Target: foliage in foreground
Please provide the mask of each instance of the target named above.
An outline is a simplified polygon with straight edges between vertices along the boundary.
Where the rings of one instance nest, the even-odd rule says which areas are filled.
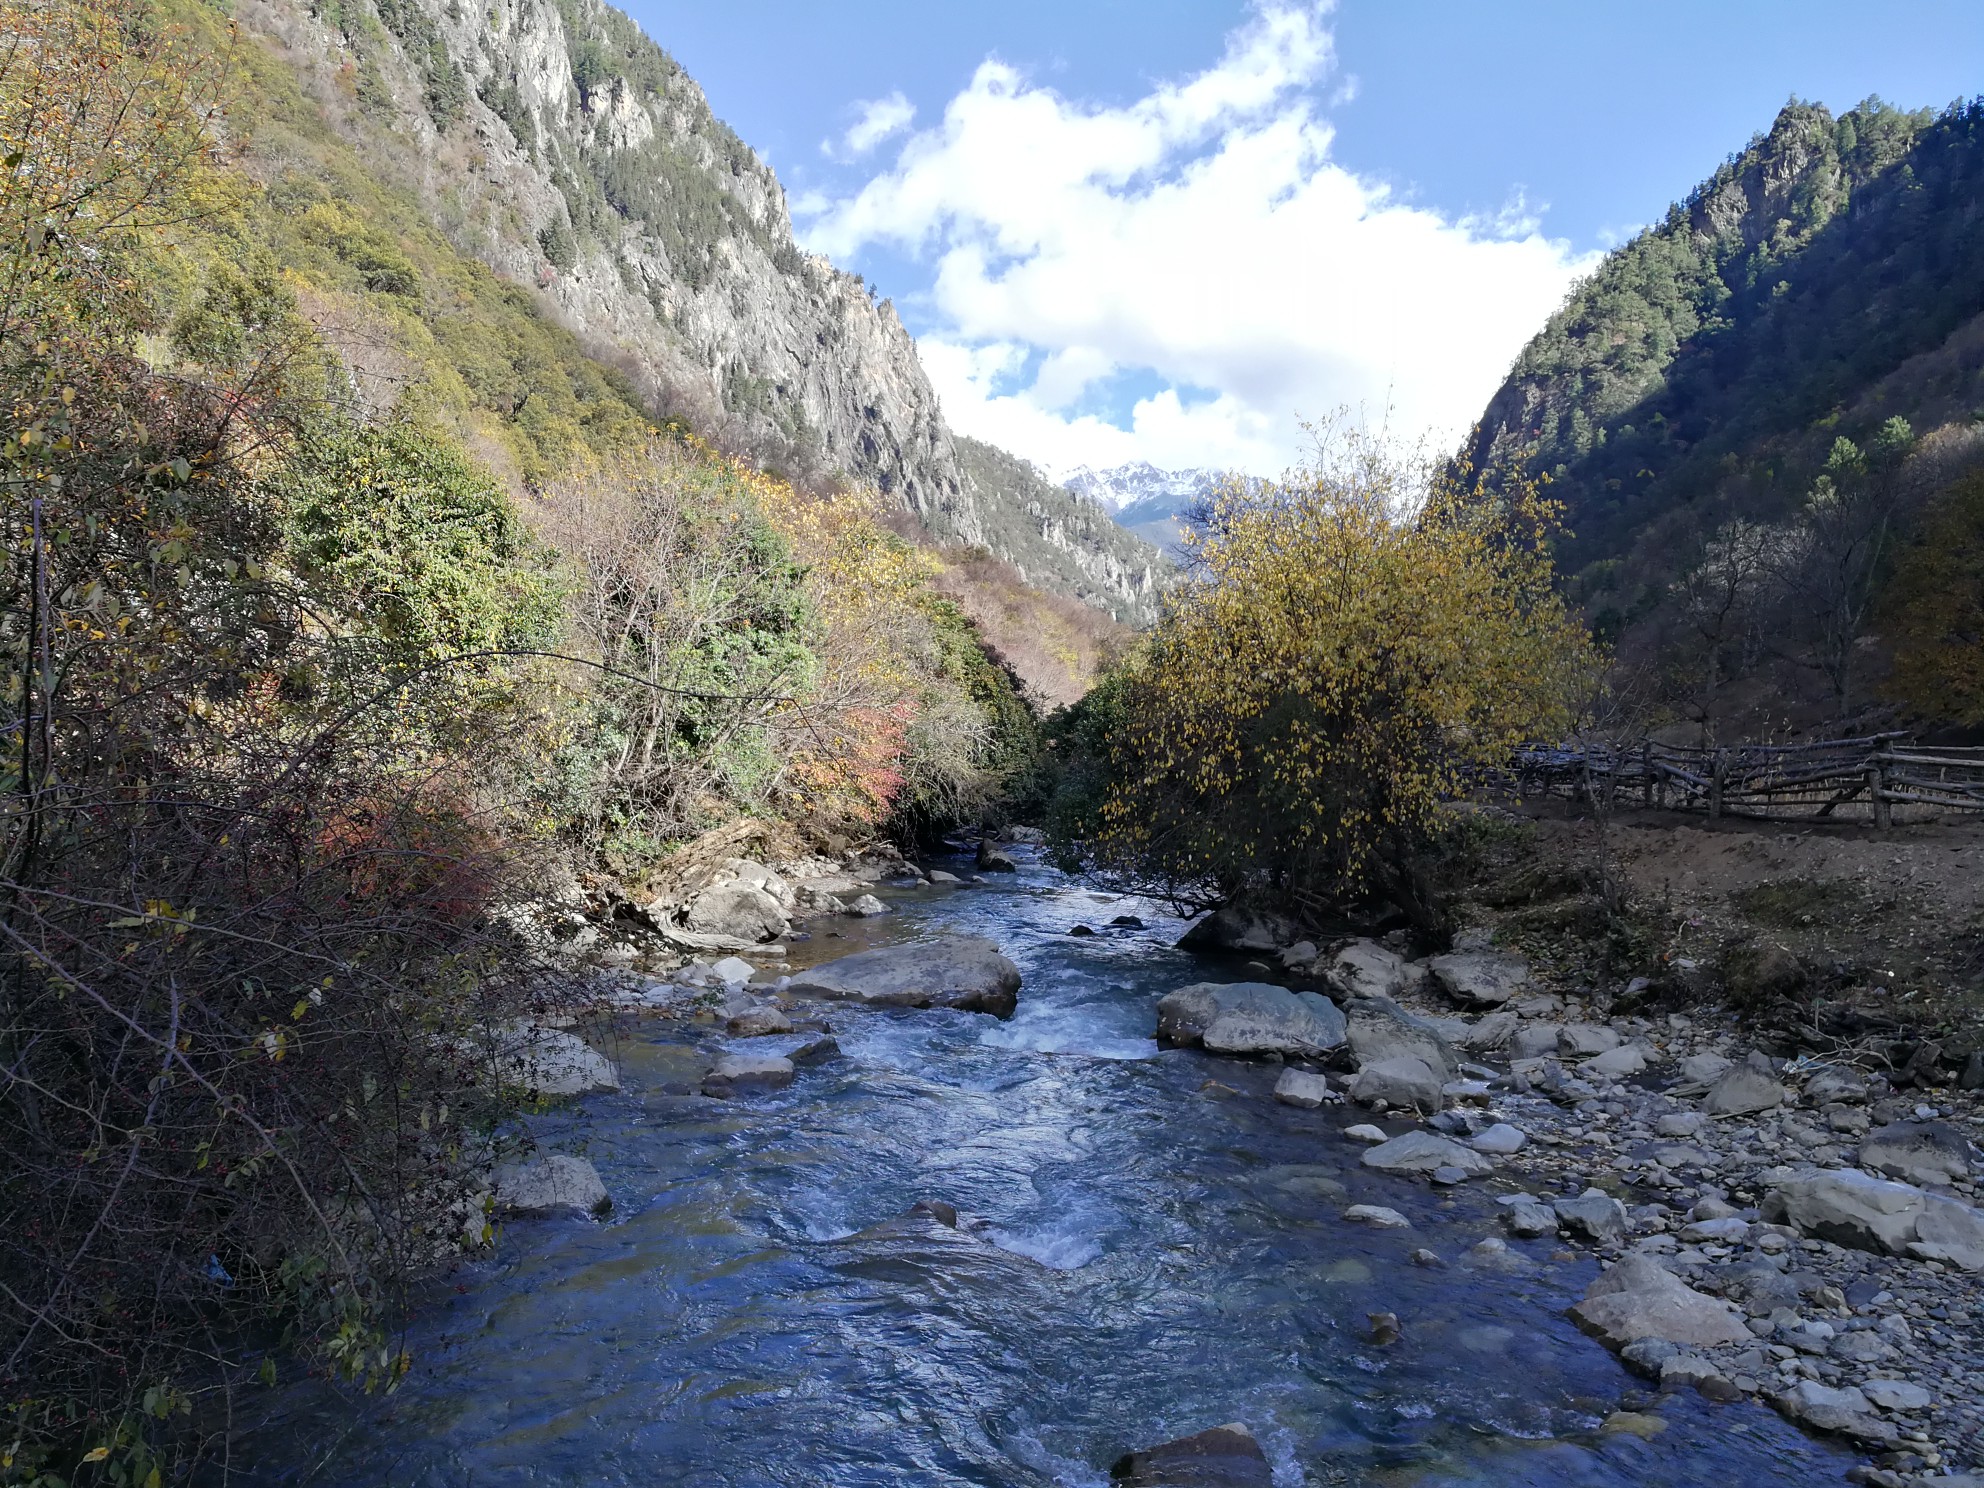
[[[407,1368],[392,1323],[408,1279],[484,1231],[475,1189],[506,1099],[478,1050],[551,982],[491,914],[549,849],[651,862],[678,836],[742,811],[782,812],[824,834],[972,813],[1029,739],[1030,718],[929,583],[928,565],[855,501],[811,501],[657,425],[520,296],[395,216],[403,202],[370,185],[363,215],[278,172],[262,187],[222,157],[228,81],[267,63],[236,54],[202,8],[190,43],[137,0],[0,0],[0,491],[0,1367],[0,1484],[163,1484],[212,1465],[239,1388],[295,1366],[388,1388]]]
[[[1517,741],[1561,729],[1594,661],[1588,642],[1554,593],[1546,545],[1549,511],[1527,491],[1484,509],[1446,479],[1423,485],[1418,467],[1361,434],[1325,435],[1315,465],[1270,486],[1224,493],[1194,551],[1195,580],[1172,602],[1148,643],[1096,695],[1087,729],[1075,725],[1058,830],[1083,839],[1095,865],[1184,903],[1253,902],[1321,911],[1372,892],[1429,915],[1418,866],[1443,800],[1460,790],[1470,769],[1498,762]]]

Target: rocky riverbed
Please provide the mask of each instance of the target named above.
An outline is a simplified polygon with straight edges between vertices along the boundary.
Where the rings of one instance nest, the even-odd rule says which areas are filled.
[[[862,878],[886,913],[803,917],[781,939],[729,955],[659,942],[659,932],[590,916],[607,963],[599,1005],[506,1038],[520,1081],[564,1079],[531,1126],[537,1149],[496,1175],[497,1249],[427,1299],[410,1332],[417,1367],[396,1398],[353,1405],[314,1387],[290,1392],[249,1444],[250,1481],[293,1482],[296,1433],[327,1441],[310,1483],[887,1483],[1096,1485],[1218,1465],[1220,1482],[1281,1484],[1788,1484],[1949,1473],[1972,1462],[1971,1277],[1959,1261],[1909,1253],[1948,1236],[1891,1194],[1874,1204],[1898,1255],[1861,1249],[1796,1181],[1865,1161],[1875,1128],[1917,1118],[1878,1085],[1832,1090],[1816,1068],[1758,1070],[1733,1027],[1603,1019],[1480,948],[1442,965],[1410,966],[1384,945],[1262,946],[1211,958],[1170,948],[1184,928],[1152,908],[1069,884],[1018,848],[1013,873],[964,857]],[[1751,1075],[1784,1089],[1778,1104],[1711,1116]],[[1949,1171],[1923,1195],[1967,1200]],[[730,866],[710,886],[769,881]]]

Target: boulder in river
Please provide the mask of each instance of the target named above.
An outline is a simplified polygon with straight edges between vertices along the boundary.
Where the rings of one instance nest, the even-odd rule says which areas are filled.
[[[1121,1457],[1111,1468],[1111,1481],[1132,1488],[1272,1488],[1273,1479],[1268,1461],[1257,1440],[1243,1423],[1230,1423]]]
[[[789,1016],[775,1004],[767,1002],[748,1005],[729,1017],[726,1027],[731,1035],[749,1037],[787,1034],[792,1031],[793,1025]]]
[[[506,1026],[499,1034],[495,1059],[496,1076],[506,1085],[523,1089],[540,1098],[574,1098],[593,1093],[618,1091],[621,1083],[613,1064],[584,1041],[571,1033],[526,1021]]]
[[[1422,1129],[1407,1132],[1365,1152],[1360,1160],[1364,1166],[1395,1174],[1429,1173],[1441,1168],[1452,1168],[1473,1177],[1494,1171],[1494,1164],[1487,1158],[1446,1137]]]
[[[1283,1103],[1306,1109],[1313,1109],[1340,1099],[1331,1089],[1325,1076],[1316,1072],[1291,1068],[1283,1071],[1274,1088],[1275,1098]]]
[[[498,1212],[529,1218],[562,1216],[590,1217],[606,1212],[612,1203],[592,1162],[566,1154],[543,1154],[522,1161],[500,1165],[491,1182]]]
[[[1917,1185],[1940,1185],[1969,1176],[1969,1145],[1962,1134],[1945,1122],[1895,1122],[1878,1128],[1862,1139],[1859,1156],[1862,1166]]]
[[[1433,1027],[1384,998],[1362,997],[1351,1000],[1345,1011],[1345,1037],[1357,1068],[1399,1057],[1420,1058],[1444,1083],[1458,1075],[1459,1062],[1447,1040]]]
[[[1178,942],[1179,948],[1188,950],[1271,951],[1294,942],[1299,937],[1293,923],[1280,916],[1228,906],[1212,912],[1188,929]]]
[[[1359,1104],[1406,1108],[1429,1114],[1440,1110],[1446,1101],[1441,1080],[1423,1059],[1413,1056],[1401,1056],[1367,1063],[1352,1079],[1348,1092],[1351,1099]]]
[[[1601,1245],[1614,1244],[1623,1239],[1627,1226],[1627,1216],[1624,1206],[1616,1199],[1598,1189],[1588,1189],[1580,1195],[1552,1200],[1552,1207],[1562,1227]]]
[[[1317,1056],[1342,1045],[1345,1037],[1344,1015],[1325,998],[1313,992],[1298,992],[1266,983],[1196,983],[1168,994],[1158,1002],[1158,1039],[1176,1045],[1200,1045],[1212,1052],[1250,1055]]]
[[[1594,1280],[1572,1312],[1579,1323],[1615,1350],[1649,1336],[1692,1348],[1754,1343],[1754,1335],[1733,1306],[1693,1289],[1649,1256],[1630,1253]]]
[[[1015,873],[1018,869],[1017,861],[1009,854],[988,840],[982,839],[979,844],[975,861],[980,870],[990,872]]]
[[[1530,978],[1529,964],[1521,957],[1491,952],[1447,954],[1430,958],[1425,965],[1435,981],[1452,1000],[1465,1008],[1490,1009],[1502,1006],[1528,987]]]
[[[990,940],[972,936],[950,936],[872,949],[793,973],[788,992],[881,1005],[924,1008],[939,1007],[990,1013],[1003,1018],[1013,1015],[1021,982],[1019,970]]]
[[[713,1098],[726,1099],[745,1091],[775,1089],[791,1084],[795,1074],[794,1064],[788,1057],[766,1054],[734,1054],[724,1056],[702,1081],[702,1093]]]

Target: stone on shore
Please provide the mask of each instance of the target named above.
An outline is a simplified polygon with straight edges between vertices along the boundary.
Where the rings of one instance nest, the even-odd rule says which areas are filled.
[[[1429,1131],[1415,1130],[1403,1134],[1365,1152],[1360,1160],[1364,1166],[1393,1174],[1431,1173],[1440,1168],[1453,1168],[1468,1176],[1477,1176],[1495,1171],[1492,1161],[1448,1138]]]
[[[843,913],[853,917],[864,918],[879,917],[891,912],[890,907],[873,894],[863,893],[844,906]]]
[[[1521,1150],[1527,1143],[1527,1135],[1519,1128],[1507,1123],[1498,1122],[1481,1131],[1470,1138],[1467,1145],[1477,1152],[1492,1156],[1509,1156]]]
[[[1773,1402],[1782,1413],[1813,1428],[1845,1435],[1866,1443],[1885,1445],[1893,1442],[1897,1434],[1894,1427],[1873,1414],[1872,1404],[1860,1389],[1850,1385],[1840,1388],[1829,1387],[1814,1380],[1806,1379],[1773,1397]]]
[[[500,1032],[495,1058],[496,1077],[505,1085],[524,1089],[537,1097],[565,1099],[601,1092],[619,1091],[621,1082],[611,1061],[574,1034],[532,1023],[509,1025]]]
[[[1595,1279],[1572,1312],[1578,1322],[1616,1351],[1643,1338],[1659,1338],[1691,1349],[1754,1342],[1754,1336],[1734,1307],[1693,1289],[1650,1257],[1631,1253]]]
[[[789,1016],[775,1004],[764,1003],[746,1007],[729,1018],[726,1025],[727,1032],[735,1036],[748,1037],[786,1034],[792,1031],[793,1025]]]
[[[1351,1000],[1345,1011],[1345,1034],[1353,1061],[1358,1068],[1400,1057],[1417,1058],[1427,1065],[1442,1083],[1457,1077],[1459,1061],[1448,1041],[1425,1020],[1412,1016],[1387,999],[1362,997]]]
[[[1624,1041],[1617,1031],[1603,1024],[1582,1022],[1562,1025],[1558,1031],[1557,1048],[1559,1053],[1567,1057],[1584,1058],[1600,1055],[1620,1047]]]
[[[1704,1110],[1715,1116],[1733,1116],[1753,1114],[1778,1107],[1786,1101],[1788,1092],[1773,1076],[1746,1065],[1730,1067],[1714,1080],[1704,1101]]]
[[[1623,1205],[1616,1199],[1596,1189],[1588,1189],[1578,1197],[1553,1200],[1551,1205],[1561,1226],[1583,1236],[1596,1244],[1616,1244],[1623,1238],[1627,1227],[1627,1215]]]
[[[1859,1156],[1862,1167],[1910,1183],[1923,1186],[1941,1185],[1970,1176],[1968,1141],[1953,1127],[1941,1121],[1924,1122],[1895,1122],[1878,1128],[1862,1139]]]
[[[1435,1113],[1443,1107],[1445,1098],[1440,1078],[1421,1058],[1401,1056],[1367,1064],[1353,1078],[1348,1088],[1349,1097],[1359,1104],[1413,1109],[1423,1114]]]
[[[1490,952],[1462,952],[1432,957],[1425,963],[1434,980],[1453,1001],[1466,1008],[1489,1009],[1501,1007],[1527,988],[1530,982],[1529,964],[1521,957]]]
[[[1765,1219],[1790,1224],[1802,1232],[1849,1248],[1900,1255],[1914,1239],[1926,1197],[1919,1188],[1879,1178],[1856,1169],[1829,1170],[1803,1169],[1781,1177],[1773,1183],[1761,1210]]]
[[[1168,994],[1157,1003],[1159,1040],[1176,1045],[1200,1045],[1212,1052],[1247,1055],[1317,1056],[1342,1045],[1345,1037],[1344,1016],[1332,1003],[1314,992],[1298,992],[1266,983],[1196,983]]]
[[[1258,1442],[1244,1424],[1231,1423],[1123,1456],[1111,1467],[1110,1479],[1129,1488],[1273,1488],[1271,1469]]]
[[[1585,1061],[1581,1067],[1584,1073],[1613,1081],[1622,1080],[1644,1071],[1647,1065],[1645,1054],[1635,1045],[1622,1044]]]
[[[612,1203],[592,1162],[566,1154],[546,1154],[500,1166],[492,1177],[496,1211],[526,1218],[541,1218],[559,1216],[593,1217],[608,1210]]]
[[[1306,1109],[1314,1109],[1339,1098],[1330,1088],[1327,1078],[1319,1073],[1291,1068],[1284,1071],[1278,1079],[1273,1092],[1276,1099],[1286,1104]]]
[[[702,1093],[713,1098],[725,1099],[747,1091],[776,1089],[791,1084],[795,1074],[794,1064],[788,1057],[766,1054],[734,1054],[723,1057],[705,1077],[701,1085]]]
[[[1347,997],[1371,996],[1395,998],[1417,987],[1424,976],[1424,971],[1375,941],[1361,938],[1345,946],[1332,957],[1325,974],[1329,983]]]
[[[878,1005],[923,1008],[938,1007],[984,1012],[1003,1018],[1013,1015],[1021,979],[1018,968],[989,940],[968,936],[953,936],[863,951],[792,974],[788,992]]]
[[[1504,1221],[1511,1233],[1520,1238],[1532,1239],[1553,1236],[1559,1232],[1559,1222],[1555,1211],[1546,1204],[1532,1201],[1509,1206],[1504,1213]]]
[[[750,942],[775,940],[789,931],[791,924],[779,899],[763,884],[736,879],[706,889],[686,907],[681,921],[690,932]]]

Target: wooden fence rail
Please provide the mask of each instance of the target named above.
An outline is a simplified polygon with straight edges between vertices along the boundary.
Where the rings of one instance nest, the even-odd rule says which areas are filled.
[[[1923,747],[1901,732],[1796,745],[1735,745],[1712,749],[1678,747],[1646,741],[1636,745],[1529,746],[1518,750],[1509,767],[1486,782],[1491,788],[1526,798],[1550,796],[1602,802],[1615,809],[1656,809],[1703,812],[1711,818],[1725,815],[1793,819],[1869,815],[1877,826],[1891,825],[1895,805],[1984,812],[1984,748]]]

